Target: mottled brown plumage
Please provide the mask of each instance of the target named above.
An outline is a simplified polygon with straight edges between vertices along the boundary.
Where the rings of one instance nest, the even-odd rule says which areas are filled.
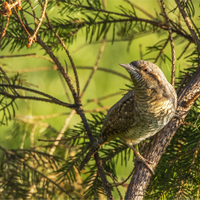
[[[119,101],[110,108],[106,116],[100,135],[98,139],[93,145],[81,164],[80,169],[82,169],[92,156],[98,149],[101,145],[109,141],[118,137],[124,142],[128,144],[132,148],[139,160],[145,163],[149,169],[153,172],[150,166],[147,164],[145,159],[136,151],[132,145],[136,144],[149,137],[155,134],[165,126],[171,119],[174,115],[176,110],[177,102],[177,96],[175,91],[171,84],[167,80],[165,76],[161,70],[157,66],[150,62],[144,61],[135,61],[128,64],[119,64],[123,67],[128,71],[134,84],[134,89],[125,94]]]

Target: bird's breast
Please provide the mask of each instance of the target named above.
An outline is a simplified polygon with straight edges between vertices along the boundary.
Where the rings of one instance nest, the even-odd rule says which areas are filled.
[[[155,134],[165,126],[171,119],[174,116],[176,107],[173,101],[172,102],[170,98],[163,97],[162,95],[158,95],[155,93],[156,94],[152,94],[149,96],[140,96],[135,95],[135,114],[137,123],[133,124],[125,133],[120,136],[120,140],[121,139],[128,143],[136,144],[149,137]]]

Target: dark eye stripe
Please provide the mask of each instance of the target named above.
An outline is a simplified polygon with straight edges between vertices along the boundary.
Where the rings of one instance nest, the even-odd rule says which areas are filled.
[[[160,77],[156,74],[154,72],[151,71],[147,73],[149,74],[153,77],[154,77],[156,81],[157,79],[158,84],[162,83],[161,82],[161,81]]]

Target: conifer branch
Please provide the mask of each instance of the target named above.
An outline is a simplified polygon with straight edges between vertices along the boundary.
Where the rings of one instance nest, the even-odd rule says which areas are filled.
[[[180,11],[182,15],[182,16],[185,21],[190,32],[194,41],[197,46],[197,49],[200,56],[200,42],[195,32],[191,22],[189,18],[183,8],[180,1],[179,0],[175,0]]]
[[[174,86],[175,78],[175,59],[176,61],[175,54],[174,43],[172,33],[172,29],[170,23],[169,17],[168,17],[164,2],[163,0],[160,0],[161,4],[164,14],[164,15],[166,19],[168,29],[170,42],[171,44],[172,60],[172,69],[171,78],[171,82],[172,86]]]

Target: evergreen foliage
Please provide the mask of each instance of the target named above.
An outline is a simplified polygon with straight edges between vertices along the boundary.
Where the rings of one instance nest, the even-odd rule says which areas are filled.
[[[106,196],[105,188],[93,157],[81,173],[79,169],[80,163],[91,145],[85,124],[81,122],[70,129],[65,130],[61,140],[59,138],[59,144],[55,144],[59,132],[49,124],[45,124],[38,120],[23,118],[15,118],[17,109],[16,99],[23,99],[47,102],[70,108],[74,108],[78,111],[75,98],[73,104],[66,104],[54,97],[38,90],[30,89],[31,85],[27,82],[21,74],[10,75],[0,60],[0,109],[1,113],[0,120],[2,127],[10,121],[14,122],[7,135],[7,142],[15,141],[14,149],[0,147],[0,185],[1,199],[20,199],[24,198],[41,199],[99,199]],[[117,41],[128,41],[128,49],[134,39],[153,34],[157,35],[157,41],[153,46],[148,46],[142,55],[145,59],[153,62],[158,61],[162,68],[167,63],[171,63],[172,59],[168,52],[163,49],[170,44],[167,27],[163,13],[157,14],[161,11],[155,11],[154,19],[139,17],[137,8],[128,0],[126,6],[119,5],[116,12],[105,9],[101,0],[57,0],[48,2],[45,16],[37,34],[50,50],[54,53],[64,48],[61,41],[67,46],[72,45],[78,36],[78,32],[82,31],[87,43],[100,42],[105,39],[113,44]],[[199,198],[200,174],[199,176],[200,156],[199,150],[200,146],[200,102],[197,100],[175,135],[159,163],[147,189],[145,198],[159,198],[163,199],[186,198]],[[5,34],[0,41],[1,51],[9,47],[9,52],[19,51],[26,46],[28,36],[26,30],[35,29],[41,19],[40,15],[44,9],[45,1],[32,1],[24,0],[20,11],[13,11],[6,29],[7,17],[0,15],[1,27],[1,34],[6,30]],[[184,43],[186,49],[182,49],[181,54],[175,56],[182,58],[189,66],[176,74],[176,89],[180,86],[187,73],[189,78],[181,85],[182,89],[198,67],[199,57],[197,48],[193,39],[180,17],[179,8],[175,4],[167,9],[170,20],[176,50]],[[120,180],[116,167],[120,163],[123,167],[133,160],[131,150],[117,138],[98,150],[111,191],[115,190],[112,184]],[[99,136],[106,112],[91,113],[87,121],[90,129],[95,139]],[[196,33],[200,37],[198,23],[194,20],[199,9],[194,6],[192,1],[180,1],[195,28]],[[138,145],[142,153],[151,138]],[[41,8],[40,12],[34,12],[33,5]],[[53,10],[55,17],[49,17],[48,13]],[[32,44],[33,48],[39,45],[43,48],[37,39],[36,44]],[[21,91],[26,91],[30,95],[24,96]],[[55,147],[54,155],[50,152]],[[6,1],[0,1],[1,5]]]

